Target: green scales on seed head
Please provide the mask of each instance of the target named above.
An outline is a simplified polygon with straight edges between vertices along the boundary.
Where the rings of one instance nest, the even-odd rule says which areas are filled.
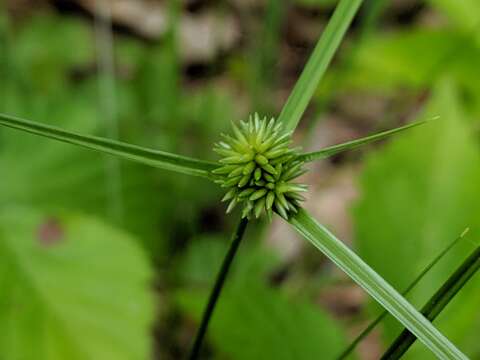
[[[265,116],[262,120],[257,114],[249,118],[248,122],[241,121],[238,126],[232,123],[234,136],[222,134],[224,140],[215,144],[214,151],[224,157],[219,162],[223,165],[214,170],[213,174],[217,177],[216,182],[222,186],[229,189],[222,201],[230,201],[227,209],[227,213],[231,212],[237,204],[244,203],[242,217],[251,218],[252,214],[258,218],[264,210],[271,219],[274,210],[287,220],[291,212],[296,212],[300,202],[305,198],[299,194],[307,190],[305,185],[290,182],[306,172],[302,168],[304,162],[298,159],[298,148],[289,148],[291,141],[291,133],[283,133],[282,124],[277,122],[272,118],[269,122]]]

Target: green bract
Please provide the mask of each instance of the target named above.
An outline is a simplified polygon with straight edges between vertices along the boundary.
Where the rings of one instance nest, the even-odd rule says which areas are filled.
[[[214,151],[223,156],[220,167],[212,171],[216,178],[215,182],[229,189],[222,201],[230,201],[227,210],[228,214],[239,202],[244,204],[242,217],[251,218],[253,213],[257,218],[265,211],[270,219],[274,210],[287,220],[291,211],[296,213],[300,202],[305,198],[299,194],[308,188],[304,185],[290,182],[306,172],[302,168],[304,162],[298,158],[298,148],[289,148],[291,141],[291,133],[285,133],[282,128],[282,124],[272,119],[268,121],[266,117],[262,119],[256,114],[249,118],[248,122],[241,121],[238,126],[232,123],[234,137],[222,134],[224,140],[215,144]]]

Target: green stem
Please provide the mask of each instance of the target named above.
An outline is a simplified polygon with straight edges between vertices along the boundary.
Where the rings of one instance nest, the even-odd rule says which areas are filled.
[[[433,321],[460,290],[476,272],[480,267],[480,245],[472,253],[450,277],[423,307],[421,312],[428,320]],[[388,360],[399,359],[410,347],[415,341],[417,337],[405,329],[384,354],[381,359]]]
[[[465,235],[468,231],[468,227],[464,232],[451,243],[428,264],[423,270],[405,290],[400,294],[407,295],[420,281],[430,270],[434,266],[461,240]],[[363,339],[388,315],[388,311],[385,310],[363,330],[347,348],[338,356],[337,360],[342,360],[348,357],[350,354]]]
[[[232,238],[230,247],[224,259],[213,288],[210,294],[208,302],[203,314],[200,326],[197,332],[189,357],[190,360],[193,360],[198,358],[203,341],[211,318],[230,268],[239,246],[241,242],[247,226],[248,220],[245,218],[240,220],[234,233]]]

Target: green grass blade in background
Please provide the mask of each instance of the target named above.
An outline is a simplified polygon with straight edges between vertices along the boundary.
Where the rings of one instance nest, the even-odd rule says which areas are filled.
[[[373,142],[382,140],[390,136],[400,132],[423,124],[428,121],[418,121],[413,123],[393,129],[377,133],[366,137],[343,143],[324,148],[318,151],[306,153],[300,155],[300,159],[306,162],[323,159],[345,151],[355,149],[359,147],[367,144]]]
[[[59,128],[45,125],[0,113],[0,125],[23,131],[83,147],[104,153],[114,155],[120,158],[134,161],[140,163],[193,176],[198,176],[209,177],[209,172],[217,166],[215,163],[204,161],[175,154],[150,149],[94,136],[77,134],[73,132],[69,132]]]
[[[281,77],[278,64],[278,59],[281,53],[281,41],[283,26],[286,20],[290,3],[286,1],[268,0],[264,13],[261,31],[255,39],[254,44],[251,50],[252,65],[248,75],[249,91],[249,95],[254,109],[260,113],[271,113],[274,107],[273,90],[278,84],[278,82]]]
[[[461,235],[452,242],[429,263],[406,289],[401,293],[403,297],[408,294],[424,277],[448,252],[468,233],[469,229],[468,228],[463,231]],[[370,323],[338,357],[337,360],[341,360],[347,358],[356,347],[388,314],[388,311],[383,311],[377,318]]]
[[[96,49],[96,58],[98,69],[97,77],[98,87],[98,116],[106,132],[106,136],[111,139],[117,141],[119,140],[119,131],[117,97],[117,87],[115,75],[114,46],[114,41],[110,5],[104,2],[97,1],[94,17],[94,29]],[[122,170],[120,160],[116,158],[105,156],[105,169],[106,175],[105,188],[109,198],[109,217],[118,223],[122,222],[125,210],[122,194]]]
[[[433,296],[422,309],[422,314],[431,321],[433,321],[469,280],[480,268],[480,245],[471,254],[449,278]],[[385,360],[392,360],[401,358],[404,353],[409,349],[411,345],[415,342],[416,338],[410,331],[404,330],[389,348],[381,358]]]
[[[304,210],[302,209],[289,220],[297,231],[301,234],[345,272],[409,330],[413,333],[440,359],[469,359],[459,350],[443,335],[422,315],[390,285],[358,256]]]
[[[333,15],[319,40],[302,73],[281,112],[279,120],[284,122],[286,132],[292,131],[296,128],[314,93],[320,81],[328,67],[344,36],[350,24],[358,10],[363,0],[341,0],[337,6]]]

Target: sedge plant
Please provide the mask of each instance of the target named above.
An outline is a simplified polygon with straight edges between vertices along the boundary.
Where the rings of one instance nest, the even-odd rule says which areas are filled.
[[[463,353],[433,326],[431,322],[411,305],[408,301],[331,232],[310,215],[301,205],[303,192],[307,191],[306,185],[298,183],[296,179],[305,172],[304,168],[308,163],[379,140],[421,124],[415,123],[309,153],[302,152],[300,148],[291,147],[291,137],[363,0],[340,0],[337,7],[278,117],[265,117],[255,114],[245,121],[237,123],[233,122],[231,134],[222,135],[214,149],[221,157],[216,163],[134,145],[104,138],[80,134],[0,113],[0,125],[72,144],[125,159],[191,176],[201,177],[214,182],[225,188],[224,201],[228,201],[227,212],[232,212],[236,206],[241,207],[240,221],[232,237],[232,242],[215,282],[190,354],[191,359],[197,358],[212,315],[231,265],[249,222],[265,214],[269,218],[278,215],[298,231],[301,235],[330,259],[377,301],[440,359],[468,359]]]

